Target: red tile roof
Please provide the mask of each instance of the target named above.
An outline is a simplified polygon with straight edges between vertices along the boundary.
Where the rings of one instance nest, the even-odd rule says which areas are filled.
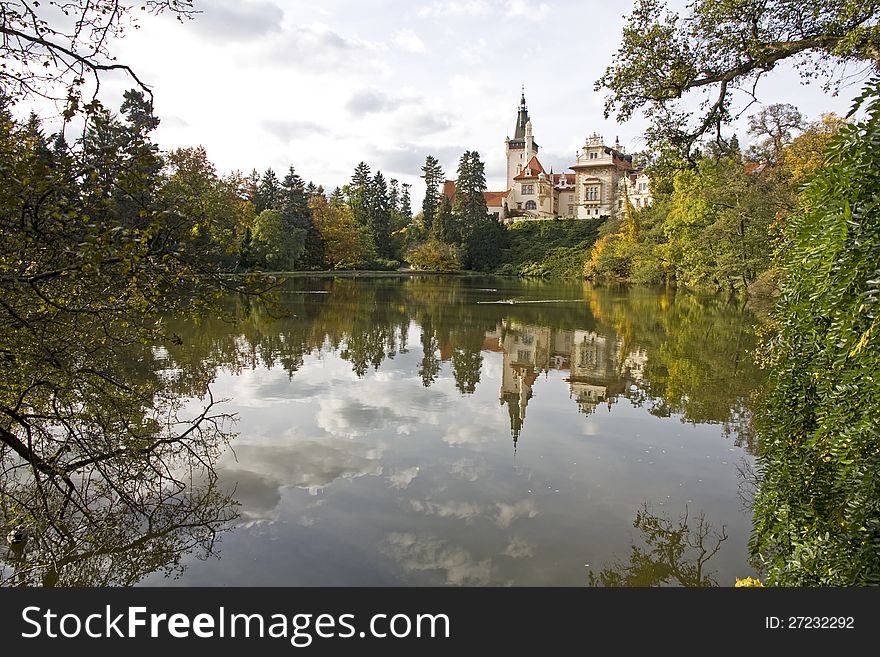
[[[455,180],[445,180],[443,186],[442,190],[442,194],[446,196],[449,199],[450,203],[454,203],[455,193]]]
[[[542,173],[546,173],[543,167],[537,158],[537,156],[533,156],[523,169],[521,173],[514,177],[514,180],[521,180],[536,177]]]
[[[508,196],[508,191],[499,192],[484,192],[483,194],[486,201],[487,207],[502,207],[504,199]]]

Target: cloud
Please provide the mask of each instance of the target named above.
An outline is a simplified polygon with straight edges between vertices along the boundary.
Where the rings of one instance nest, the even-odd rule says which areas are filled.
[[[546,3],[540,3],[536,5],[533,3],[528,3],[523,0],[513,0],[510,4],[509,15],[513,17],[528,17],[530,20],[541,21],[549,14],[550,8]]]
[[[419,10],[418,16],[424,18],[439,18],[465,16],[471,17],[488,15],[492,10],[491,4],[485,0],[440,0],[432,2]]]
[[[266,119],[261,122],[262,127],[267,131],[276,137],[286,142],[296,138],[308,137],[314,135],[325,136],[330,134],[330,130],[326,127],[310,121],[288,119]]]
[[[262,489],[273,487],[277,490],[284,486],[292,486],[312,490],[324,488],[338,479],[351,479],[366,475],[382,476],[383,470],[380,460],[383,450],[342,439],[330,438],[322,440],[301,440],[282,446],[252,444],[236,447],[237,464],[229,469],[219,468],[229,480],[244,481],[247,499],[270,500],[269,494]],[[266,507],[264,502],[260,508]]]
[[[513,537],[509,542],[502,554],[515,559],[530,558],[534,556],[537,550],[536,546],[518,537]]]
[[[397,47],[403,51],[418,54],[422,54],[427,51],[424,43],[420,37],[413,31],[409,29],[398,31],[395,37],[394,42]]]
[[[491,580],[492,570],[492,559],[477,560],[466,550],[435,537],[429,536],[421,536],[411,533],[394,532],[387,535],[380,547],[381,551],[398,562],[406,572],[422,572],[439,571],[444,577],[447,584],[461,586],[487,586]]]
[[[387,172],[415,175],[420,174],[420,168],[424,163],[427,155],[432,155],[446,166],[456,163],[466,149],[462,146],[426,146],[409,143],[403,143],[394,148],[384,148],[373,145],[369,147],[370,161],[376,163],[377,168]],[[446,178],[455,178],[455,169],[446,170]]]
[[[374,113],[387,112],[397,109],[401,104],[403,100],[393,98],[382,92],[374,89],[362,89],[351,96],[345,105],[346,109],[354,115],[361,116]]]
[[[469,523],[480,516],[484,514],[484,509],[479,505],[467,502],[462,503],[453,501],[441,503],[435,503],[430,501],[410,500],[410,506],[415,511],[426,515],[463,520]]]
[[[367,69],[381,67],[383,54],[389,49],[386,44],[343,35],[322,24],[295,25],[285,31],[282,38],[268,40],[264,48],[264,58],[275,64],[296,69],[315,74],[340,73],[362,73]]]
[[[389,482],[393,488],[398,489],[398,490],[407,488],[411,483],[419,474],[419,466],[414,466],[409,468],[393,472],[388,477]]]
[[[200,37],[220,42],[229,41],[245,41],[257,39],[276,32],[280,32],[284,12],[273,2],[243,2],[239,0],[212,0],[209,2],[200,2],[195,6],[200,12],[193,21],[185,23]]]
[[[402,133],[411,138],[418,139],[434,133],[445,131],[452,126],[451,116],[443,113],[430,112],[419,112],[411,114],[407,113],[393,122],[392,129],[398,134]]]
[[[320,403],[320,407],[315,417],[317,425],[332,435],[350,437],[362,435],[394,425],[400,425],[409,422],[418,422],[419,418],[401,414],[387,406],[365,404],[359,400],[347,398],[323,398]]]
[[[495,522],[500,528],[507,528],[515,521],[520,518],[533,518],[537,516],[538,512],[533,501],[529,499],[518,501],[514,504],[496,503],[497,511]]]

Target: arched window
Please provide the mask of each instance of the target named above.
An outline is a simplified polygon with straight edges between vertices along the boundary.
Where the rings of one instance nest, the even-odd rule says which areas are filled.
[[[536,210],[537,207],[535,201],[531,200],[530,200],[526,202],[525,207],[526,210]]]

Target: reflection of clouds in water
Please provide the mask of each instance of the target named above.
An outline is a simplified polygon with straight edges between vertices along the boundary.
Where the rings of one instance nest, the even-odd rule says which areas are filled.
[[[428,515],[437,516],[443,518],[454,518],[464,520],[470,523],[476,518],[484,514],[484,508],[479,505],[467,502],[462,503],[456,502],[435,503],[428,501],[410,500],[410,506],[414,511]]]
[[[458,417],[466,417],[466,420],[450,423],[443,438],[444,442],[451,446],[471,446],[491,442],[496,435],[499,429],[505,427],[505,423],[499,424],[500,416],[497,409],[481,406],[471,405],[466,413],[462,413]]]
[[[407,488],[411,483],[419,474],[419,466],[414,466],[402,470],[398,470],[389,474],[388,479],[391,486],[398,490]]]
[[[283,446],[269,445],[241,445],[236,448],[237,463],[218,466],[217,470],[225,485],[236,487],[235,497],[241,504],[241,513],[244,518],[255,520],[273,520],[277,515],[276,509],[280,501],[279,489],[287,485],[316,491],[327,486],[337,479],[350,479],[366,475],[382,475],[383,469],[380,462],[384,446],[373,447],[342,439],[330,438],[322,441],[299,440]]]
[[[507,528],[515,521],[520,518],[533,518],[537,516],[538,512],[532,499],[526,499],[517,502],[514,504],[496,503],[497,513],[495,517],[495,523],[502,528]]]
[[[439,425],[441,421],[441,411],[451,403],[448,395],[414,386],[411,379],[379,379],[374,376],[358,385],[344,387],[346,393],[334,397],[332,391],[321,397],[315,419],[318,426],[333,435],[348,436],[364,435],[370,432],[393,427],[396,434],[409,434],[420,425]]]
[[[538,547],[518,537],[512,537],[502,554],[503,555],[515,559],[532,558],[536,553]]]
[[[467,458],[462,458],[452,463],[449,468],[449,473],[456,478],[471,482],[475,482],[478,478],[487,474],[487,467],[483,464],[477,464],[474,460]]]
[[[370,406],[358,400],[349,398],[323,398],[320,402],[320,407],[316,414],[315,419],[317,425],[329,433],[336,436],[360,436],[405,421],[411,421],[415,419],[398,414],[392,407]]]
[[[261,521],[273,521],[277,519],[277,508],[281,498],[277,483],[259,474],[245,470],[230,470],[222,471],[218,469],[222,474],[223,483],[229,486],[230,493],[240,505],[240,514],[241,524],[249,525]]]
[[[446,584],[462,586],[484,586],[490,584],[492,565],[491,559],[477,561],[470,553],[461,547],[450,545],[447,541],[431,536],[420,536],[413,533],[396,533],[389,533],[379,547],[382,552],[399,563],[404,571],[412,573],[416,572],[437,571],[444,573]]]
[[[537,516],[538,512],[534,502],[530,499],[525,499],[511,504],[497,502],[493,505],[482,505],[469,502],[459,502],[451,501],[439,503],[428,500],[409,500],[410,507],[416,512],[431,516],[459,519],[469,523],[480,517],[490,520],[500,528],[505,529],[509,527],[517,520],[521,518],[533,518]]]

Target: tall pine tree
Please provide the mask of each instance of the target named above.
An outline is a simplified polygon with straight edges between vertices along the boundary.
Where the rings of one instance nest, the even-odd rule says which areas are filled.
[[[373,181],[372,181],[370,168],[365,162],[361,161],[357,166],[352,177],[349,187],[349,203],[355,220],[360,224],[366,226],[369,222],[370,200],[369,196]]]
[[[312,220],[311,211],[308,204],[309,195],[302,179],[291,166],[282,183],[281,199],[280,208],[285,226],[305,231],[305,241],[303,251],[297,263],[298,267],[309,269],[320,269],[323,264],[323,243],[321,237]]]
[[[464,264],[467,269],[487,270],[496,266],[500,260],[502,248],[506,245],[506,232],[500,222],[489,215],[484,195],[486,190],[485,169],[477,151],[468,151],[463,154],[459,164],[454,210],[458,220],[461,232],[460,240],[464,250]]]
[[[413,215],[412,211],[411,198],[411,185],[405,182],[402,186],[402,191],[400,207],[400,211],[404,218],[407,224],[411,224]]]
[[[274,210],[280,209],[281,203],[281,185],[276,175],[270,167],[263,175],[257,187],[253,201],[255,213],[258,215],[268,208]]]
[[[387,185],[381,172],[378,170],[371,184],[370,203],[368,223],[373,240],[377,255],[382,258],[389,259],[393,256],[390,235],[391,213]]]
[[[433,221],[440,204],[441,199],[440,186],[443,182],[444,174],[437,159],[429,154],[426,159],[425,165],[421,168],[426,186],[426,191],[422,206],[424,221],[425,230],[430,232]]]

